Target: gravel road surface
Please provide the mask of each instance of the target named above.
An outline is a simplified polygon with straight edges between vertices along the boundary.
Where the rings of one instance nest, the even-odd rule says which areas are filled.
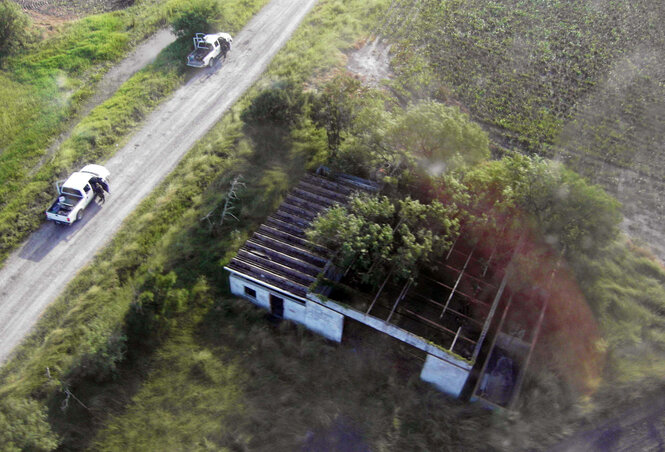
[[[103,207],[93,203],[86,210],[83,220],[70,227],[61,227],[50,223],[42,226],[6,262],[0,273],[0,363],[6,361],[12,351],[28,333],[46,307],[58,297],[67,284],[113,236],[123,222],[146,196],[170,173],[185,154],[222,116],[229,108],[259,77],[276,53],[287,41],[316,0],[273,0],[260,11],[234,39],[233,47],[226,60],[212,68],[204,68],[148,118],[143,126],[116,155],[105,164],[111,171],[111,193]]]

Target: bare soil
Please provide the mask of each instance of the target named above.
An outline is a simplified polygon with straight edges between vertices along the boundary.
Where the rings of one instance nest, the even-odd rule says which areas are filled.
[[[24,10],[30,14],[35,13],[42,15],[63,18],[79,17],[90,14],[95,14],[124,8],[132,5],[135,0],[15,0]]]
[[[359,76],[365,84],[376,87],[380,85],[383,80],[391,79],[393,76],[390,66],[390,53],[391,45],[378,37],[373,40],[365,43],[359,48],[351,52],[347,55],[347,62],[346,66],[349,71]]]
[[[30,330],[46,307],[57,298],[69,282],[113,236],[138,205],[174,168],[191,147],[210,130],[222,116],[260,76],[274,56],[286,42],[310,9],[314,6],[317,0],[273,0],[261,10],[234,39],[234,46],[226,60],[214,67],[202,70],[158,109],[148,117],[143,127],[105,164],[111,172],[112,189],[103,206],[95,204],[87,208],[83,220],[70,227],[60,227],[50,223],[42,226],[15,252],[9,257],[0,273],[0,362],[5,361],[13,349]]]

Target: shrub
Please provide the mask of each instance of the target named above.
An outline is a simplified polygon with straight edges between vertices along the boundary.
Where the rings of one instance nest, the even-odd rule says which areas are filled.
[[[27,16],[23,13],[17,4],[9,0],[0,0],[0,58],[3,58],[10,54],[23,45],[28,41],[29,35],[27,31],[27,27],[29,23]]]
[[[214,0],[196,0],[188,5],[187,9],[179,12],[171,22],[171,26],[175,34],[179,37],[190,37],[197,33],[209,33],[215,31],[216,26],[219,24],[218,19],[221,15],[221,11],[218,2]]]
[[[38,451],[54,450],[58,444],[57,440],[50,430],[44,408],[37,402],[27,399],[8,397],[0,402],[0,442],[3,451],[23,451],[27,450]]]

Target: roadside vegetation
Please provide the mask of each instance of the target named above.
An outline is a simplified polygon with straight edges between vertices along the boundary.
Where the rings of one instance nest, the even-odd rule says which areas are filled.
[[[5,71],[0,72],[0,101],[6,105],[0,125],[0,261],[26,237],[42,223],[42,212],[53,197],[53,182],[66,176],[84,163],[93,162],[100,163],[112,156],[129,133],[167,96],[182,83],[187,74],[183,56],[191,44],[189,37],[185,35],[166,49],[156,61],[133,76],[109,99],[77,123],[68,121],[94,92],[95,82],[99,81],[107,69],[130,50],[133,43],[145,38],[158,29],[173,25],[176,31],[182,32],[184,26],[177,20],[190,12],[189,3],[180,0],[158,1],[154,0],[137,3],[129,9],[84,18],[69,25],[58,35],[24,48],[7,58]],[[223,6],[215,0],[202,0],[195,4],[198,21],[211,7],[218,15],[207,19],[209,27],[221,27],[232,32],[238,30],[267,0],[224,2]],[[69,127],[75,127],[71,135],[52,155],[47,155],[46,151],[57,136]]]
[[[343,55],[390,11],[388,1],[321,0],[273,62],[265,76],[188,155],[128,221],[106,249],[68,287],[65,293],[50,307],[13,359],[0,370],[0,436],[0,442],[21,449],[161,450],[166,449],[322,450],[342,443],[357,445],[359,449],[410,450],[489,450],[524,450],[544,447],[628,401],[644,400],[660,389],[665,350],[665,269],[644,251],[617,234],[618,203],[562,166],[541,158],[512,155],[488,162],[490,143],[482,130],[457,108],[434,101],[421,103],[406,80],[397,95],[367,88],[343,72]],[[492,206],[498,211],[522,212],[522,218],[564,256],[602,330],[602,338],[590,345],[606,359],[597,380],[585,386],[596,391],[584,392],[566,382],[566,367],[556,349],[566,345],[565,330],[535,359],[517,413],[496,413],[452,399],[420,381],[406,350],[387,340],[350,331],[348,345],[336,346],[288,322],[274,323],[260,310],[229,295],[223,266],[304,172],[325,163],[333,169],[383,179],[392,194],[413,194],[412,200],[390,206],[421,211],[429,192],[418,181],[437,181],[467,205]],[[456,232],[452,208],[446,212],[429,202],[445,242]],[[149,70],[167,69],[166,93],[180,74],[168,53]],[[447,136],[452,130],[460,140],[450,145],[467,149],[458,155],[428,137]],[[103,143],[99,159],[111,154],[115,141],[93,133]],[[408,224],[411,234],[428,243],[424,228]],[[99,152],[78,134],[83,153]],[[402,261],[409,270],[426,252]],[[95,110],[90,117],[104,123],[106,116]],[[153,79],[137,74],[136,87]],[[397,252],[385,259],[400,259],[410,254]],[[68,162],[76,164],[76,150]]]

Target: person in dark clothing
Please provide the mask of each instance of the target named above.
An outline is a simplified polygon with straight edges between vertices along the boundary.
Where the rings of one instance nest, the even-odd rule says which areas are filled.
[[[105,201],[104,189],[102,187],[97,181],[93,181],[91,182],[92,188],[96,196],[100,199],[100,203],[104,203]]]

